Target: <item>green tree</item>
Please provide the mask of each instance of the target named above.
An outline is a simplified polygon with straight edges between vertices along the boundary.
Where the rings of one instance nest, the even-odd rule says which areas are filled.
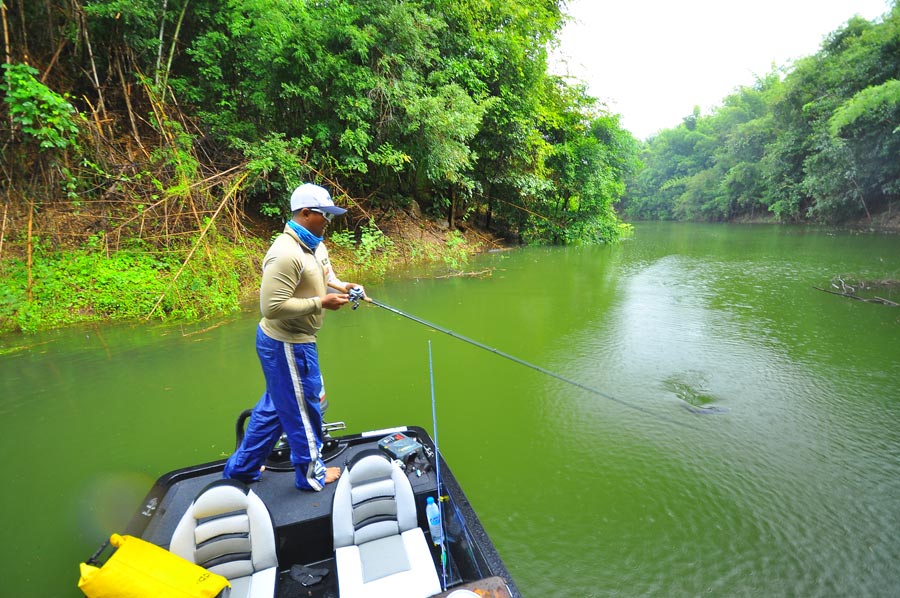
[[[783,76],[778,68],[751,87],[739,89],[707,116],[695,111],[677,128],[664,131],[648,141],[641,153],[645,165],[631,182],[623,206],[631,218],[647,217],[714,220],[754,217],[765,209],[784,221],[818,220],[831,223],[884,209],[897,198],[900,178],[898,156],[898,84],[900,69],[896,48],[900,47],[900,4],[896,3],[891,12],[873,23],[855,16],[826,39],[819,52],[796,62]]]

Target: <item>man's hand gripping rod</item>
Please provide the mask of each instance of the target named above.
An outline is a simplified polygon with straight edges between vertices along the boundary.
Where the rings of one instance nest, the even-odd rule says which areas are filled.
[[[374,302],[368,297],[367,297],[361,287],[356,287],[348,289],[335,283],[329,282],[328,286],[349,296],[349,300],[352,304],[352,310],[358,309],[360,301],[365,301],[370,303]]]

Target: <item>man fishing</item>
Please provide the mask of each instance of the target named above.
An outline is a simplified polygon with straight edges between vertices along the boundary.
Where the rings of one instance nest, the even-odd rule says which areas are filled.
[[[267,387],[252,412],[241,445],[225,464],[224,477],[250,482],[260,480],[264,462],[284,431],[290,448],[296,487],[302,490],[319,491],[340,477],[340,467],[326,468],[320,454],[323,444],[322,415],[325,392],[317,354],[316,335],[323,322],[324,310],[338,310],[349,302],[349,295],[342,293],[328,293],[328,285],[365,293],[359,284],[341,282],[334,274],[323,239],[325,230],[334,217],[344,214],[346,210],[335,205],[328,191],[322,187],[307,183],[296,188],[290,197],[291,216],[282,233],[273,242],[264,259],[260,296],[261,319],[257,331],[256,347]]]

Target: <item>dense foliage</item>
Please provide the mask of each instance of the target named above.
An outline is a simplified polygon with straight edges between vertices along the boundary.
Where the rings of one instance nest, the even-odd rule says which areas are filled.
[[[5,102],[0,105],[2,219],[0,261],[8,283],[0,295],[0,330],[14,320],[27,329],[26,314],[48,286],[40,279],[59,252],[93,254],[96,265],[78,271],[104,270],[120,251],[141,262],[142,277],[155,268],[161,294],[150,311],[168,315],[191,314],[197,305],[219,304],[191,297],[190,286],[231,288],[219,249],[246,243],[249,223],[258,217],[284,218],[290,189],[308,179],[327,185],[351,213],[334,232],[336,244],[378,263],[392,242],[378,230],[384,219],[403,210],[446,222],[448,260],[459,254],[457,228],[475,226],[518,243],[570,243],[615,240],[625,228],[612,207],[624,191],[625,176],[636,167],[637,141],[580,85],[548,73],[547,54],[564,23],[563,0],[137,0],[2,0]],[[71,312],[108,313],[94,304],[73,306]],[[194,280],[192,272],[222,273],[222,280]],[[93,285],[88,273],[78,286]]]
[[[427,213],[447,218],[450,225],[480,215],[482,224],[519,240],[546,243],[615,239],[619,223],[611,206],[622,194],[624,177],[633,166],[637,144],[583,88],[547,73],[547,47],[554,43],[564,19],[560,1],[544,0],[364,0],[84,0],[10,1],[10,63],[30,62],[54,90],[67,93],[80,113],[106,129],[107,137],[130,135],[132,145],[165,147],[164,155],[147,148],[152,163],[185,169],[189,179],[240,165],[250,173],[239,190],[267,215],[281,215],[287,190],[302,180],[322,180],[366,207],[403,207],[414,199]],[[114,176],[96,155],[87,157],[101,167],[88,174],[93,178]],[[13,123],[12,143],[28,143],[28,131]],[[70,150],[66,157],[72,164],[85,157]],[[17,94],[18,84],[10,79],[7,93]]]
[[[900,2],[895,2],[892,11],[871,23],[857,16],[827,37],[817,54],[799,60],[786,72],[776,71],[758,79],[754,86],[739,88],[709,115],[701,115],[698,108],[676,128],[664,130],[647,141],[640,152],[645,167],[632,179],[622,205],[631,218],[721,221],[772,214],[780,220],[834,223],[868,216],[887,209],[900,198]]]

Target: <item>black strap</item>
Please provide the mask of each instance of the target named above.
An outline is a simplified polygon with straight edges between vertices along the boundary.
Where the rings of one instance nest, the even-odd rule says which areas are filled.
[[[99,560],[100,556],[109,545],[110,547],[110,541],[106,540],[100,547],[86,562],[87,564],[98,567],[101,566]]]
[[[310,567],[304,565],[296,564],[291,567],[290,573],[290,577],[305,587],[308,587],[320,582],[326,576],[330,573],[330,569],[324,568]]]

